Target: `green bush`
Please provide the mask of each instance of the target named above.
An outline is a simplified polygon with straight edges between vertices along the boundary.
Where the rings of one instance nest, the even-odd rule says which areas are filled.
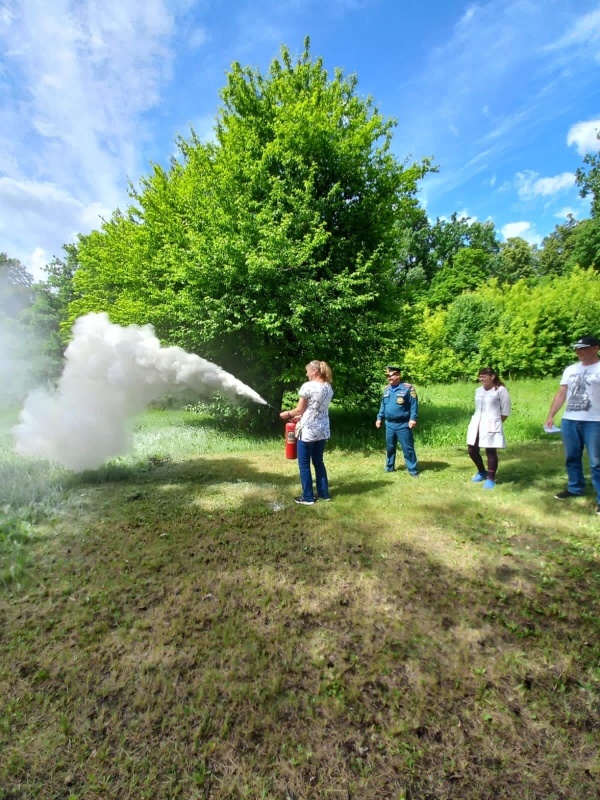
[[[404,352],[404,364],[415,382],[434,383],[460,378],[472,378],[481,366],[491,366],[507,377],[542,377],[559,375],[564,367],[574,359],[570,344],[582,335],[598,335],[600,331],[600,276],[594,271],[575,268],[570,274],[543,279],[536,283],[522,279],[511,286],[501,286],[495,281],[474,291],[461,294],[444,310],[433,310],[424,304],[415,315],[410,345]]]

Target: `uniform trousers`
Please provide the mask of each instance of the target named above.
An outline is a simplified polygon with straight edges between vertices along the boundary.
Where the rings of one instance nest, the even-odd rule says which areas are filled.
[[[414,438],[413,431],[408,425],[408,421],[404,422],[394,422],[385,420],[386,436],[386,471],[394,471],[395,467],[396,451],[398,441],[402,449],[407,470],[411,475],[417,475],[417,459],[414,444]]]

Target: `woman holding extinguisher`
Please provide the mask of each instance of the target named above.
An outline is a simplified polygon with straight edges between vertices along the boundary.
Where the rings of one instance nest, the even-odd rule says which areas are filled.
[[[328,501],[330,499],[327,474],[323,459],[326,442],[330,437],[330,427],[328,409],[333,396],[332,381],[333,377],[331,367],[324,361],[312,360],[306,367],[307,380],[300,388],[298,405],[293,409],[279,413],[284,421],[298,420],[296,428],[298,462],[302,493],[300,497],[295,498],[295,502],[302,505],[313,505],[317,499]],[[311,461],[314,466],[317,492],[315,497],[311,467]]]

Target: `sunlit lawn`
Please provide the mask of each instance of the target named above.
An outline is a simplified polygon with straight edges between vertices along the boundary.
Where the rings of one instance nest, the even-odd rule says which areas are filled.
[[[469,482],[473,469],[462,446],[474,386],[425,389],[418,452],[423,473],[417,482],[403,472],[384,474],[382,434],[373,429],[374,414],[333,414],[334,437],[327,455],[333,503],[296,507],[297,465],[283,458],[283,440],[262,440],[216,431],[199,418],[182,412],[150,412],[139,423],[134,456],[80,477],[10,457],[7,444],[0,464],[4,501],[0,603],[0,799],[192,798],[367,798],[372,799],[597,798],[599,778],[600,641],[598,615],[600,527],[592,496],[562,505],[552,495],[565,484],[560,441],[540,432],[555,381],[511,385],[516,413],[506,427],[510,446],[501,456],[498,488],[490,493]]]

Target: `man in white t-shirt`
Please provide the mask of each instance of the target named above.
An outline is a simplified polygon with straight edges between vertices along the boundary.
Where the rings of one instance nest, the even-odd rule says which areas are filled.
[[[585,484],[583,469],[583,449],[587,450],[591,471],[592,482],[597,498],[596,514],[600,514],[600,339],[590,336],[584,336],[572,345],[578,357],[578,362],[566,368],[562,377],[559,390],[553,399],[545,426],[548,429],[552,428],[555,416],[566,401],[566,409],[561,422],[561,431],[565,453],[568,482],[567,489],[556,494],[556,499],[566,499],[584,494]]]

